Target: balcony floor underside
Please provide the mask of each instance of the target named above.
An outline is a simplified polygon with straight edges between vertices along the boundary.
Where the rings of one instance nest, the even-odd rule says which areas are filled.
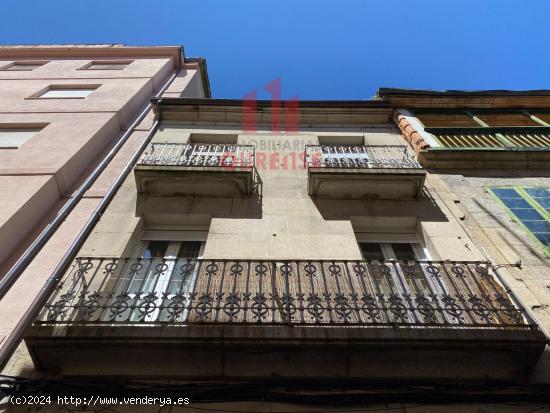
[[[308,191],[311,196],[322,198],[333,198],[356,199],[366,198],[389,199],[414,199],[419,197],[423,187],[426,173],[423,169],[352,169],[324,168],[309,168],[309,174]]]
[[[455,328],[330,327],[227,325],[86,325],[35,325],[27,331],[26,340],[36,367],[45,372],[73,376],[98,375],[102,376],[205,379],[282,377],[307,378],[339,377],[354,379],[478,379],[513,380],[526,376],[536,363],[545,346],[544,338],[540,332],[526,328],[521,329]]]
[[[167,196],[188,195],[218,197],[239,197],[248,196],[252,193],[254,184],[252,168],[193,167],[159,166],[137,166],[134,172],[139,192],[154,196]]]

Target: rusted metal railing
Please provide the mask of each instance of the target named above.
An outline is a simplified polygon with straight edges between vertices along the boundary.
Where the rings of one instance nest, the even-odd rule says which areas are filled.
[[[36,323],[103,323],[107,324],[150,323],[241,323],[297,325],[410,326],[465,328],[530,328],[521,308],[509,297],[486,262],[387,261],[383,262],[351,261],[251,261],[144,258],[78,258],[48,301]]]
[[[396,145],[394,146],[386,145],[307,145],[305,149],[305,164],[307,168],[390,168],[395,169],[408,168],[417,168],[421,169],[422,167],[416,160],[413,154],[409,152],[406,146]]]

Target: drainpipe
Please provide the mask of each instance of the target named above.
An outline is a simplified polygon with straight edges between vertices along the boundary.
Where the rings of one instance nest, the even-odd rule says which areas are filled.
[[[109,188],[105,196],[96,208],[49,277],[31,304],[13,330],[0,347],[0,369],[4,367],[19,343],[25,330],[34,320],[36,316],[72,261],[74,256],[80,248],[89,234],[128,175],[158,128],[159,121],[157,117],[144,139],[130,160]],[[39,235],[0,282],[0,299],[5,295],[11,286],[18,278],[72,210],[122,147],[140,122],[141,122],[153,107],[149,102],[112,149],[97,166],[71,199],[64,205],[55,218]],[[178,75],[180,70],[176,70],[154,97],[160,97]]]

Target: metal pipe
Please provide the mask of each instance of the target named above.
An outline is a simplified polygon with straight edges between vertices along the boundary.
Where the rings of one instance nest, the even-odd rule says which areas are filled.
[[[545,327],[543,323],[538,321],[536,316],[525,302],[523,301],[506,280],[499,271],[499,266],[495,264],[490,255],[481,245],[480,250],[482,251],[492,268],[500,283],[502,284],[506,291],[520,308],[522,310],[523,315],[528,321],[531,325],[535,325],[544,335],[548,344],[550,344],[550,333]]]
[[[148,103],[147,105],[138,116],[109,152],[89,175],[79,188],[64,205],[57,214],[53,221],[48,224],[34,240],[21,256],[0,281],[0,300],[4,297],[14,283],[61,224],[82,198],[84,194],[101,174],[128,139],[134,130],[152,108],[152,104]],[[161,96],[177,75],[176,71],[167,81],[155,96],[156,97]]]
[[[29,307],[0,347],[0,369],[4,367],[19,343],[26,328],[34,319],[55,286],[72,261],[74,255],[84,242],[121,185],[148,144],[159,125],[159,120],[155,119],[144,140],[116,179],[109,188],[105,196],[98,205],[47,280]],[[16,279],[61,223],[51,225],[59,220],[59,214],[53,222],[48,226],[50,233],[41,233],[39,237],[42,237],[40,241],[35,240],[31,246],[35,245],[36,251],[25,251],[25,261],[16,268],[11,271],[15,275],[12,282]],[[86,181],[91,185],[131,134],[132,128],[128,130],[116,145],[117,151],[113,153],[114,147]],[[173,74],[155,96],[161,96],[177,76],[180,70]],[[153,106],[149,103],[132,125],[134,129]],[[65,216],[72,210],[85,191],[79,190],[79,197],[77,201],[73,201],[73,205],[64,207]],[[68,203],[76,199],[76,195]],[[85,188],[83,183],[81,189]]]
[[[495,263],[488,251],[481,245],[476,245],[493,270],[499,282],[501,283],[516,305],[520,307],[521,312],[531,325],[535,325],[543,334],[547,340],[550,345],[550,332],[544,327],[543,323],[539,322],[536,316],[531,310],[517,294],[498,270],[499,268]],[[471,237],[470,231],[463,221],[457,217],[451,209],[449,209],[450,213],[454,216],[455,220],[469,237],[473,240],[476,237]],[[435,193],[444,206],[448,205],[436,189]],[[483,232],[486,231],[482,228]]]

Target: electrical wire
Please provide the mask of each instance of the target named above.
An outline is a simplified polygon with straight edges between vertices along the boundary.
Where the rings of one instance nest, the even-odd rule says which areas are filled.
[[[347,410],[326,410],[331,406],[360,406],[384,403],[436,403],[436,404],[489,402],[510,403],[522,403],[529,402],[536,406],[542,403],[550,403],[550,385],[538,384],[523,385],[506,383],[405,383],[363,382],[340,380],[285,380],[281,379],[246,381],[226,383],[222,382],[190,382],[178,383],[147,381],[103,379],[67,379],[59,380],[37,379],[9,376],[0,376],[0,394],[7,395],[21,394],[62,395],[109,395],[119,397],[126,395],[178,397],[183,394],[191,399],[194,404],[239,401],[266,401],[315,406],[324,406],[323,412],[335,412]]]
[[[420,404],[408,406],[402,405],[394,407],[378,408],[361,408],[353,407],[353,412],[375,412],[396,410],[411,409],[427,406],[426,404]],[[292,410],[278,411],[270,410],[269,413],[344,413],[351,411],[348,409],[329,410],[325,409],[321,410],[311,410]],[[214,409],[210,408],[203,408],[192,406],[186,405],[188,406],[180,406],[186,409],[192,409],[202,411],[214,412],[219,413],[248,413],[245,411],[237,410]]]

